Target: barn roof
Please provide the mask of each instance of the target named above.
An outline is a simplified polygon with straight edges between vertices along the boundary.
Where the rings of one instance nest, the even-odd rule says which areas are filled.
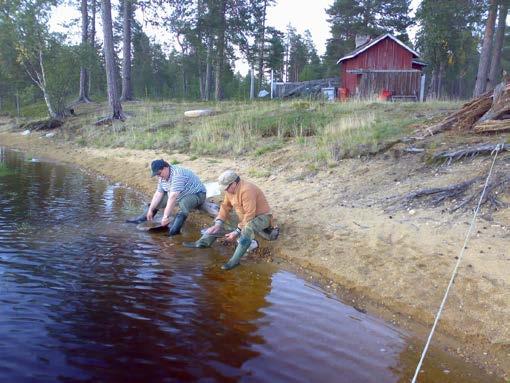
[[[415,51],[410,48],[401,41],[392,35],[388,33],[378,37],[373,40],[371,40],[364,44],[360,46],[337,61],[337,64],[345,60],[353,58],[375,45],[384,39],[389,38],[393,40],[407,50],[412,53],[414,57],[418,58],[420,55]]]

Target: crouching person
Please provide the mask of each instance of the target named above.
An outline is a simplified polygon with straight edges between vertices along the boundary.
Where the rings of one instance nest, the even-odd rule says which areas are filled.
[[[151,164],[152,176],[158,176],[158,182],[157,189],[153,196],[150,204],[144,215],[128,221],[134,223],[140,223],[148,220],[152,221],[158,210],[164,209],[161,221],[161,225],[165,226],[169,224],[170,220],[170,216],[175,206],[178,204],[180,210],[176,215],[168,232],[171,237],[179,233],[191,210],[196,209],[205,201],[206,195],[206,191],[205,187],[200,180],[191,170],[178,166],[168,164],[165,160],[154,160]]]
[[[260,232],[269,227],[271,222],[270,208],[263,193],[257,186],[250,182],[240,178],[234,171],[229,170],[219,175],[218,182],[225,191],[224,199],[220,207],[219,213],[214,222],[214,226],[208,228],[203,235],[198,241],[191,243],[185,243],[185,246],[192,247],[210,247],[223,229],[224,222],[228,219],[232,206],[239,218],[240,222],[235,230],[225,235],[226,240],[232,242],[239,238],[239,241],[234,253],[230,260],[222,266],[222,270],[229,270],[238,265],[242,256],[246,253],[254,237],[256,232]]]

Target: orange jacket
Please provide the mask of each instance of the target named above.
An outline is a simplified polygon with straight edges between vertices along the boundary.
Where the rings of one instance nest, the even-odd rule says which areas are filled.
[[[259,215],[266,214],[270,214],[270,207],[262,191],[257,186],[250,182],[242,179],[241,180],[234,193],[230,193],[226,192],[222,203],[220,207],[220,211],[217,218],[226,221],[233,206],[240,221],[238,226],[241,228],[245,227],[248,222]]]

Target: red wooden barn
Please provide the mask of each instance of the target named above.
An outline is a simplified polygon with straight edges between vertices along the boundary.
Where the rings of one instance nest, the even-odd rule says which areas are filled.
[[[420,88],[424,82],[422,78],[422,70],[426,64],[420,60],[418,53],[390,34],[385,34],[371,40],[368,36],[356,36],[356,49],[338,60],[336,64],[341,64],[340,74],[341,84],[339,95],[340,99],[352,96],[360,98],[365,98],[378,95],[384,98],[418,100],[420,96]]]

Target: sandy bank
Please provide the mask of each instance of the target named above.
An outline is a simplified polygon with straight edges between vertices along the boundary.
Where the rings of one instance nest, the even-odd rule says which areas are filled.
[[[389,197],[419,188],[446,185],[465,179],[476,169],[481,171],[490,165],[490,158],[480,158],[441,170],[427,166],[414,154],[397,158],[382,155],[369,160],[355,159],[342,161],[339,166],[318,172],[290,159],[299,148],[290,146],[262,157],[229,159],[207,158],[190,159],[188,155],[149,150],[105,149],[81,148],[36,135],[22,136],[18,133],[0,132],[0,145],[20,149],[29,154],[75,164],[137,189],[149,196],[154,192],[154,180],[149,177],[149,163],[156,158],[174,160],[192,169],[205,181],[213,181],[222,170],[233,168],[259,185],[265,192],[282,229],[280,240],[270,245],[272,253],[297,265],[321,274],[326,287],[332,291],[348,290],[356,297],[358,306],[374,302],[384,317],[398,321],[404,318],[430,328],[463,243],[472,216],[469,212],[451,214],[439,208],[416,208],[412,215],[405,210],[387,213],[383,202]],[[505,209],[494,214],[491,221],[480,219],[469,243],[455,284],[450,294],[438,331],[461,341],[464,347],[456,352],[476,360],[506,379],[510,377],[510,237],[510,212]],[[510,161],[502,156],[497,166],[510,167]]]

